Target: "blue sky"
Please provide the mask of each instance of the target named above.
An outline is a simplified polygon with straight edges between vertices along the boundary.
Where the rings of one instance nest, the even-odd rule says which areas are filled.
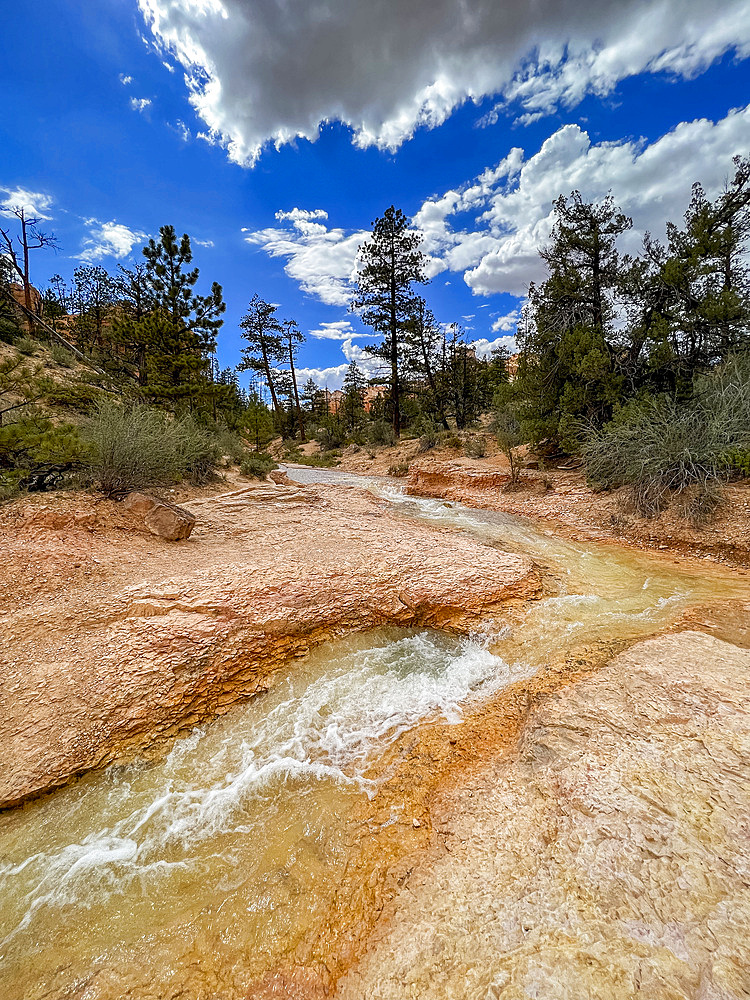
[[[296,318],[308,338],[301,362],[319,382],[336,388],[350,359],[371,367],[361,348],[372,339],[348,308],[358,247],[374,220],[391,203],[403,209],[423,232],[432,280],[423,293],[440,322],[461,322],[482,351],[512,335],[525,289],[542,274],[536,250],[548,235],[552,200],[576,187],[589,199],[611,192],[635,222],[623,248],[636,250],[644,231],[662,232],[665,218],[679,220],[696,179],[715,195],[732,171],[731,156],[750,153],[750,0],[727,0],[712,9],[697,0],[650,2],[487,0],[268,0],[42,0],[6,10],[0,42],[3,92],[0,206],[23,203],[36,209],[62,245],[58,255],[42,250],[33,257],[33,281],[42,288],[55,271],[68,278],[80,262],[97,262],[111,270],[140,258],[142,242],[166,222],[190,234],[205,290],[214,279],[222,283],[228,307],[218,346],[221,365],[237,363],[241,344],[237,324],[254,292],[280,305],[280,314]]]

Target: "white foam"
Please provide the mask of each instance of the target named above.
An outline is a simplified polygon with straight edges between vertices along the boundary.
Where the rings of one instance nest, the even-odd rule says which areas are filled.
[[[253,833],[256,810],[273,809],[278,796],[299,794],[318,781],[342,783],[372,795],[377,787],[367,772],[386,746],[425,718],[438,717],[457,724],[467,700],[484,696],[526,674],[488,651],[487,640],[458,642],[435,633],[421,632],[396,639],[382,638],[363,648],[361,640],[333,647],[334,656],[306,684],[293,673],[285,685],[218,727],[203,727],[176,743],[164,762],[143,773],[115,771],[98,779],[113,786],[101,798],[100,829],[81,830],[78,842],[67,842],[6,867],[0,874],[0,895],[12,889],[18,899],[19,878],[26,886],[24,912],[7,940],[28,926],[39,907],[85,906],[87,900],[130,891],[170,876],[173,869],[191,864],[191,852],[199,842],[233,832]],[[139,781],[152,789],[145,799]]]

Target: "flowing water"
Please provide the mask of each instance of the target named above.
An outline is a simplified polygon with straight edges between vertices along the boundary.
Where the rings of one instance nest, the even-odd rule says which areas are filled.
[[[364,485],[386,498],[401,515],[463,530],[503,549],[527,554],[546,569],[554,594],[531,605],[520,620],[488,622],[484,635],[467,640],[429,631],[383,630],[327,645],[278,676],[270,691],[177,741],[165,759],[111,768],[0,817],[0,997],[15,1000],[49,997],[230,997],[243,995],[251,983],[314,934],[327,912],[358,837],[357,824],[378,789],[382,756],[404,733],[437,718],[456,724],[471,706],[532,673],[553,655],[591,641],[634,638],[659,632],[689,606],[748,593],[745,585],[714,573],[703,578],[646,555],[609,546],[567,542],[515,518],[431,500],[414,500],[376,481],[294,469],[299,477]],[[409,822],[397,805],[386,823]]]

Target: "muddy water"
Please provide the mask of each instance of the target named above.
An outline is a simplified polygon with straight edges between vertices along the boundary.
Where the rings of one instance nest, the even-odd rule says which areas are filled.
[[[280,677],[268,694],[177,741],[166,759],[96,773],[46,798],[0,816],[0,996],[9,998],[74,997],[242,997],[254,980],[299,949],[324,920],[358,838],[357,824],[378,792],[379,761],[403,734],[436,717],[455,724],[469,708],[516,680],[528,677],[554,654],[602,639],[639,637],[663,630],[689,606],[748,593],[743,581],[686,572],[644,555],[611,547],[566,542],[511,517],[405,497],[386,483],[368,483],[404,515],[468,531],[507,550],[527,553],[545,569],[550,595],[513,620],[487,621],[484,635],[465,641],[430,632],[383,631],[328,645]],[[406,822],[398,802],[385,823]]]

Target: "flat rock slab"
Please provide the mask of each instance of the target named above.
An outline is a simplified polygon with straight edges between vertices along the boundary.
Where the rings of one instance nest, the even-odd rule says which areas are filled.
[[[13,804],[191,726],[266,687],[274,670],[329,638],[384,625],[470,628],[483,616],[511,601],[537,596],[541,586],[530,560],[486,546],[459,533],[406,522],[391,514],[385,503],[355,489],[300,488],[264,483],[221,496],[189,501],[199,520],[190,539],[178,547],[123,529],[121,505],[96,504],[95,527],[40,531],[0,523],[0,542],[10,559],[0,575],[0,743],[4,749],[0,779],[0,806]]]
[[[436,803],[433,818],[439,839],[432,861],[419,866],[385,914],[362,963],[339,983],[338,997],[374,1000],[421,997],[473,1000],[610,1000],[637,996],[657,1000],[741,1000],[750,990],[750,652],[697,632],[686,632],[640,643],[594,675],[556,693],[529,717],[517,754]]]

